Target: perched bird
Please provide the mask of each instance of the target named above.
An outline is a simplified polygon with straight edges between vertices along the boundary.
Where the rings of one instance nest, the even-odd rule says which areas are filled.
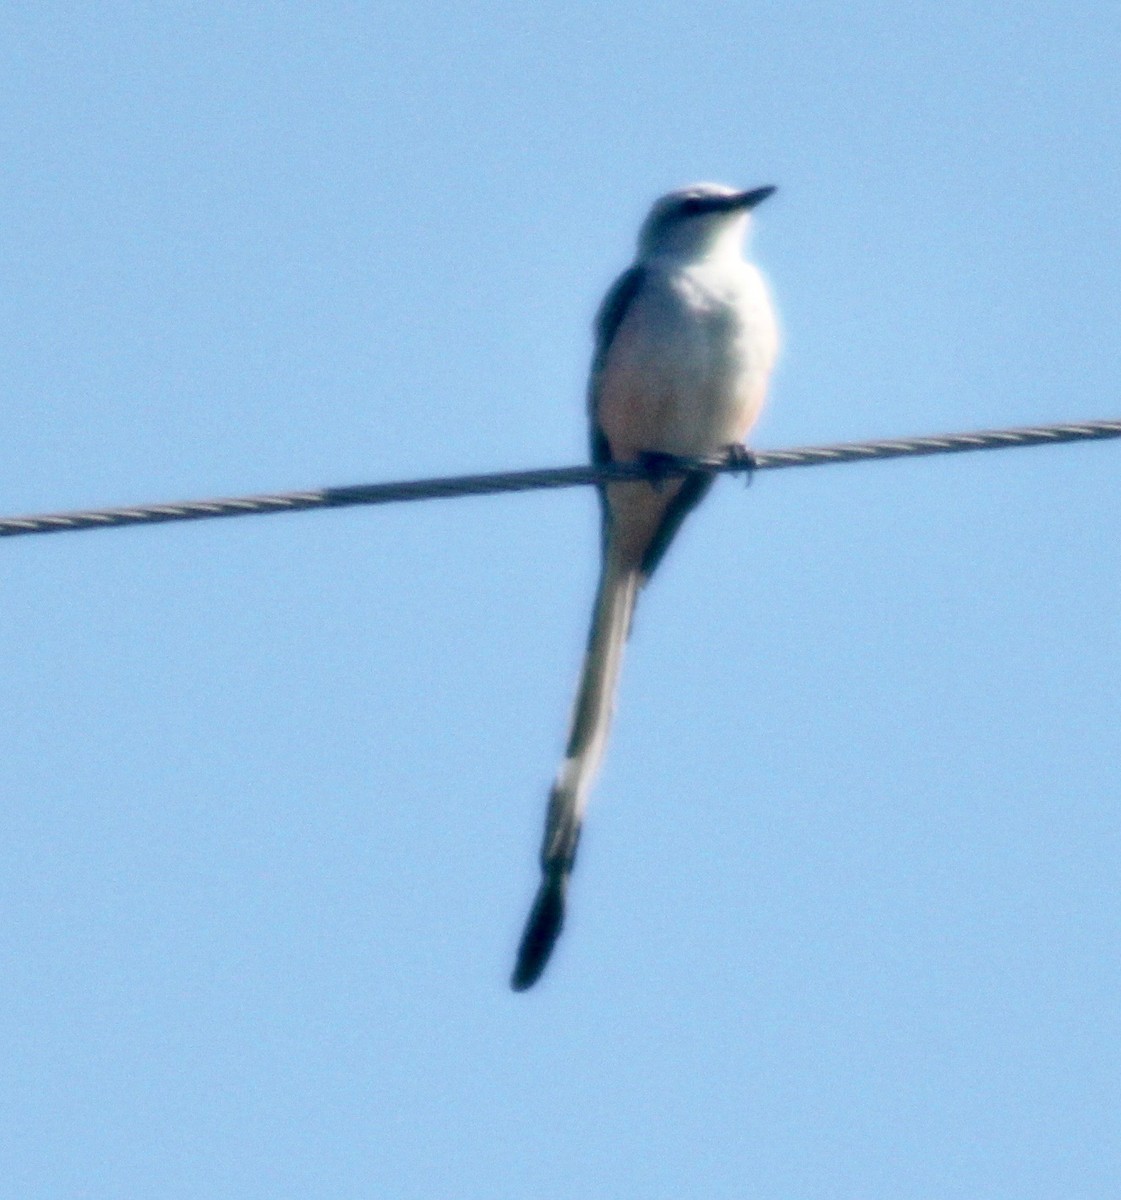
[[[641,229],[635,263],[611,286],[599,310],[588,397],[592,456],[594,463],[656,462],[659,456],[710,456],[723,451],[743,452],[742,441],[760,413],[778,346],[777,324],[766,285],[757,268],[742,257],[751,211],[776,190],[769,186],[743,191],[704,182],[669,193],[654,204]],[[531,987],[541,975],[563,926],[566,896],[588,794],[605,749],[623,653],[638,592],[656,568],[685,517],[707,493],[714,476],[697,472],[656,482],[626,481],[601,484],[602,566],[564,760],[551,791],[540,858],[543,877],[522,937],[511,985],[518,992]]]

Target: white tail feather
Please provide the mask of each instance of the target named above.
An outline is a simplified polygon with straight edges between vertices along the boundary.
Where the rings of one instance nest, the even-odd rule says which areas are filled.
[[[581,676],[574,707],[565,758],[551,791],[541,854],[543,879],[524,931],[512,980],[513,988],[523,991],[539,979],[563,926],[565,893],[574,860],[587,796],[601,763],[611,722],[624,649],[641,580],[640,570],[624,563],[609,542],[604,559]]]

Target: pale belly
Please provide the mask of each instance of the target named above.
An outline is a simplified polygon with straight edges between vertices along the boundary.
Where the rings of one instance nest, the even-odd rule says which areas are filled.
[[[616,461],[628,461],[645,450],[682,455],[705,455],[742,441],[760,414],[777,348],[776,324],[763,282],[753,268],[748,267],[729,284],[725,274],[717,287],[708,284],[701,273],[656,280],[634,303],[614,337],[598,382],[595,417]]]

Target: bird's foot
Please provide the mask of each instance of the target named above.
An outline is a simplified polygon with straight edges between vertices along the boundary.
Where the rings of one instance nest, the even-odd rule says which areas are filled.
[[[637,464],[656,491],[660,490],[668,479],[680,476],[684,465],[682,458],[664,451],[640,451],[636,458]]]
[[[740,443],[734,443],[726,448],[726,462],[730,470],[735,473],[744,473],[746,477],[746,485],[750,486],[753,480],[754,474],[758,467],[758,461],[754,453],[744,445]]]

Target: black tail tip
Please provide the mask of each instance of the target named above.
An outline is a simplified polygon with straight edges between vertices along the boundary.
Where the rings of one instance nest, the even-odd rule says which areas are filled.
[[[511,979],[511,988],[519,992],[527,990],[541,977],[563,926],[565,911],[565,881],[563,877],[551,877],[543,881],[536,897],[520,943],[515,969]]]

